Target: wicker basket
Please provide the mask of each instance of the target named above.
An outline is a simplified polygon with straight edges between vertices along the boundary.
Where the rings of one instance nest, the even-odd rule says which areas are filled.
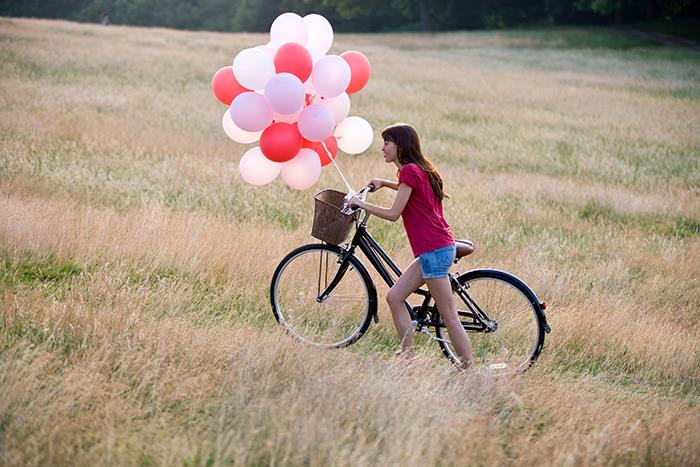
[[[342,243],[348,235],[351,229],[353,222],[356,218],[355,214],[345,214],[341,212],[344,203],[345,193],[335,190],[327,189],[319,192],[315,195],[314,216],[312,230],[312,236],[322,241],[335,245]]]

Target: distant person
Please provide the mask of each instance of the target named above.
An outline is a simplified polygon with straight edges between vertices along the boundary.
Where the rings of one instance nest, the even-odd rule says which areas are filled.
[[[391,208],[380,207],[366,202],[354,196],[347,203],[357,206],[374,215],[390,221],[395,221],[402,216],[409,242],[415,258],[390,289],[386,298],[390,308],[396,329],[401,340],[401,354],[410,359],[414,354],[412,322],[403,303],[411,293],[425,283],[428,287],[437,305],[440,315],[447,327],[450,338],[465,368],[474,365],[474,357],[469,339],[459,319],[452,295],[448,272],[456,256],[457,244],[443,215],[442,200],[447,197],[443,189],[442,179],[432,164],[422,153],[417,132],[412,126],[405,124],[395,124],[384,129],[381,135],[384,143],[382,150],[385,162],[395,164],[398,169],[398,180],[394,181],[375,178],[369,182],[374,186],[372,191],[385,187],[398,191]],[[460,241],[460,247],[468,249],[469,254],[473,249],[473,244]]]
[[[106,10],[100,14],[99,20],[100,24],[105,25],[109,25],[110,23],[110,19],[109,12]]]

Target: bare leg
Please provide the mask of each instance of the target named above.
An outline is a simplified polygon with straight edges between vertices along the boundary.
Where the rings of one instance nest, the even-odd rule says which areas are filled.
[[[450,339],[465,368],[474,365],[474,359],[471,344],[467,335],[459,320],[456,307],[453,300],[451,287],[448,277],[443,278],[426,280],[430,292],[436,303],[440,315],[446,326],[449,333]]]
[[[418,259],[415,259],[406,269],[391,288],[387,294],[386,299],[391,311],[393,322],[401,340],[402,355],[409,359],[413,357],[413,327],[410,316],[404,305],[404,301],[408,296],[425,282],[422,276],[422,273]]]

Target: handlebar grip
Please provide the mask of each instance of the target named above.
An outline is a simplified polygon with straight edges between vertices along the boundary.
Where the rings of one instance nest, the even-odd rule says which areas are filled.
[[[370,192],[376,191],[374,190],[377,188],[374,183],[369,183],[367,186]]]

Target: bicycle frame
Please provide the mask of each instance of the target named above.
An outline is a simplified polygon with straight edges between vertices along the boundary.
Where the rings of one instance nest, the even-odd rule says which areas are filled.
[[[340,258],[341,264],[335,276],[328,285],[319,295],[316,300],[321,303],[327,298],[343,277],[349,265],[347,258],[351,257],[358,246],[389,288],[393,286],[398,278],[402,274],[401,270],[367,230],[367,221],[370,215],[366,211],[364,217],[356,223],[356,231],[350,243]],[[479,332],[493,332],[497,326],[496,322],[490,319],[469,295],[464,287],[459,283],[454,275],[450,273],[449,278],[453,289],[462,299],[470,311],[459,311],[460,320],[466,331]],[[428,305],[432,297],[429,291],[420,287],[412,293],[423,296],[423,301],[420,307],[415,308],[407,301],[403,301],[412,321],[426,333],[425,326],[438,326],[437,322],[431,320],[427,313],[418,315],[416,309],[426,312],[429,308]],[[378,317],[375,312],[374,320],[378,323]],[[470,320],[466,322],[461,319],[466,318]],[[396,275],[396,280],[392,274]]]

